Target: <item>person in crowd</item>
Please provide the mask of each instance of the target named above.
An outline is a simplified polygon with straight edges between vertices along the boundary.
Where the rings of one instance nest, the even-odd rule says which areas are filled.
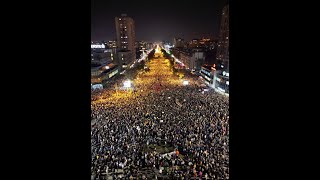
[[[135,92],[131,94],[127,91],[114,89],[115,85],[101,90],[92,91],[91,117],[93,122],[91,131],[92,179],[105,179],[109,176],[116,178],[118,173],[122,171],[124,179],[151,179],[165,177],[172,179],[189,179],[193,177],[208,179],[229,179],[229,99],[211,90],[204,93],[199,92],[199,88],[196,83],[189,83],[188,87],[176,82],[182,82],[171,73],[170,69],[159,60],[149,62],[150,71],[145,72],[140,74],[135,82]],[[160,152],[161,146],[172,147],[173,152]],[[113,82],[121,87],[122,80]],[[161,82],[161,87],[153,87]]]

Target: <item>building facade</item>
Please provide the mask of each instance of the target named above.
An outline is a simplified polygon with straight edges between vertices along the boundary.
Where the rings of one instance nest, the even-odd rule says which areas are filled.
[[[179,59],[181,58],[180,55],[182,51],[181,49],[177,48],[172,48],[172,52],[175,57]]]
[[[132,64],[136,59],[136,50],[135,45],[136,41],[135,34],[135,27],[134,20],[126,15],[127,14],[123,14],[119,17],[116,17],[115,19],[116,31],[117,41],[116,43],[119,50],[119,52],[124,52],[121,54],[126,54],[125,56],[120,55],[119,61],[119,65],[122,65],[123,63],[124,62],[128,64]],[[131,58],[129,59],[124,59],[126,58]],[[130,54],[132,55],[127,55]],[[123,62],[121,61],[124,60]]]
[[[177,48],[183,48],[184,46],[184,39],[180,38],[174,38],[173,43],[174,47]]]
[[[180,61],[185,65],[187,69],[192,70],[200,70],[202,65],[203,65],[205,59],[204,54],[204,52],[197,50],[199,49],[195,49],[191,51],[181,51],[180,54]]]
[[[229,5],[227,5],[223,8],[221,20],[220,31],[218,46],[217,51],[217,61],[221,67],[227,71],[229,71]]]
[[[117,56],[118,61],[119,63],[117,64],[121,65],[121,69],[125,69],[129,67],[133,64],[133,60],[131,59],[135,59],[135,53],[134,55],[131,51],[127,50],[120,50],[122,51],[118,51]]]
[[[222,14],[220,30],[219,43],[218,41],[217,53],[216,58],[217,56],[217,62],[220,69],[216,71],[215,85],[216,89],[224,93],[229,94],[229,5],[226,5],[223,9]]]
[[[92,85],[99,84],[105,84],[105,82],[118,74],[119,74],[119,70],[118,65],[112,63],[108,64],[92,63],[91,64],[91,83]]]
[[[117,41],[115,41],[109,40],[111,41],[107,41],[106,44],[109,48],[117,48]]]
[[[210,87],[215,88],[215,84],[216,80],[215,82],[216,74],[216,68],[215,70],[216,65],[214,64],[212,65],[204,65],[202,66],[200,71],[200,75],[206,84]]]
[[[106,46],[105,43],[96,42],[92,42],[91,45],[91,62],[102,63],[100,64],[106,63],[110,63],[114,61],[114,57],[116,53],[115,48],[111,49]]]
[[[222,92],[229,94],[229,72],[227,72],[224,70],[217,70],[215,77],[216,77],[215,80],[215,88]]]

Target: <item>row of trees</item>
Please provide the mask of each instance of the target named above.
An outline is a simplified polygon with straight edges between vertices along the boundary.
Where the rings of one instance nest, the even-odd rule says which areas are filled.
[[[184,76],[182,72],[178,69],[177,69],[173,66],[175,65],[174,61],[174,58],[170,55],[172,54],[166,53],[168,52],[163,49],[160,50],[163,52],[163,53],[166,59],[168,59],[170,62],[170,68],[172,69],[173,73],[177,75],[181,78]]]
[[[154,57],[155,49],[154,49],[149,53],[147,58],[150,59],[153,57]]]

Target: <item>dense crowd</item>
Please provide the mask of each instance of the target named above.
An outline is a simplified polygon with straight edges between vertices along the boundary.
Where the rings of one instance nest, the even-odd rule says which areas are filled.
[[[204,92],[196,83],[191,83],[187,86],[170,83],[173,78],[168,69],[158,60],[154,60],[150,65],[151,71],[142,74],[136,84],[136,89],[129,98],[125,97],[119,97],[108,101],[98,102],[93,101],[91,106],[92,112],[92,130],[91,134],[92,162],[92,179],[104,179],[110,175],[115,179],[120,177],[115,174],[121,169],[123,179],[189,179],[193,178],[208,179],[229,179],[229,109],[229,102],[227,98],[218,94],[211,90]],[[115,90],[108,89],[97,92],[93,97],[103,96],[110,97]],[[172,147],[173,152],[164,154],[156,149],[162,146]],[[148,173],[144,173],[143,169],[149,169]],[[161,88],[152,88],[159,84]]]

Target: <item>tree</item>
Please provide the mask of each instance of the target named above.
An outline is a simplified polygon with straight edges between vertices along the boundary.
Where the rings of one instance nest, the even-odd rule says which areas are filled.
[[[148,59],[150,59],[154,57],[155,49],[153,49],[148,55]]]

